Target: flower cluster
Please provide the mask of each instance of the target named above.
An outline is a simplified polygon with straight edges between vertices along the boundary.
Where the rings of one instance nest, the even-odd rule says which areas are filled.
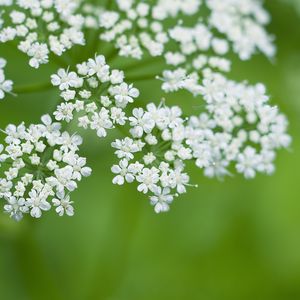
[[[149,1],[127,0],[105,1],[105,6],[92,1],[72,0],[0,0],[0,43],[16,42],[18,49],[30,56],[29,65],[35,68],[62,54],[75,45],[86,45],[83,55],[75,55],[75,49],[68,58],[71,66],[67,69],[61,68],[51,76],[51,83],[59,92],[59,101],[52,116],[44,115],[40,124],[32,125],[6,126],[4,145],[0,145],[0,166],[4,171],[0,184],[0,197],[6,201],[4,210],[19,221],[26,212],[36,219],[53,206],[59,215],[73,215],[74,211],[69,193],[75,190],[79,181],[91,174],[91,169],[86,166],[86,159],[77,154],[83,139],[77,134],[70,136],[62,127],[74,120],[79,128],[95,130],[98,137],[105,138],[109,129],[120,128],[123,136],[111,143],[119,162],[112,167],[114,185],[136,182],[138,191],[149,196],[152,205],[157,213],[168,211],[170,203],[179,195],[185,193],[190,181],[186,165],[188,161],[194,162],[209,177],[223,177],[238,172],[248,179],[253,178],[259,173],[271,174],[275,168],[274,163],[277,148],[287,148],[292,140],[287,133],[288,121],[270,102],[263,84],[251,85],[246,82],[236,82],[227,78],[231,68],[230,53],[234,53],[241,60],[248,60],[257,52],[261,52],[270,59],[276,52],[272,37],[264,30],[270,19],[260,0],[159,0]],[[169,93],[184,89],[190,92],[200,102],[201,115],[183,117],[182,111],[178,106],[168,107],[163,103],[158,106],[151,102],[144,108],[134,107],[131,116],[126,116],[126,110],[140,94],[139,90],[125,80],[125,71],[144,64],[135,62],[123,71],[110,68],[104,55],[98,55],[83,62],[80,57],[88,57],[99,49],[100,43],[104,52],[112,50],[107,57],[113,58],[117,51],[120,56],[141,59],[147,55],[150,63],[160,63],[156,74],[143,74],[140,79],[157,78],[162,81],[162,92]],[[7,62],[0,57],[0,99],[12,91],[13,82],[6,79],[3,70]],[[64,58],[56,58],[59,64],[65,66]]]
[[[154,18],[159,20],[163,20],[169,17],[175,18],[176,17],[180,14],[188,16],[191,16],[199,12],[200,7],[203,1],[199,0],[174,0],[176,1],[170,0],[158,0],[153,10],[153,16]]]
[[[163,71],[161,79],[163,81],[162,88],[165,92],[174,92],[180,89],[186,89],[195,95],[199,94],[199,81],[203,72],[207,69],[210,69],[215,71],[228,72],[231,70],[231,62],[224,56],[230,51],[230,44],[226,39],[214,36],[212,29],[207,25],[202,22],[197,24],[195,27],[186,27],[182,25],[177,25],[169,31],[170,39],[174,45],[172,51],[166,52],[164,56],[167,67],[167,69]]]
[[[245,1],[233,0],[224,1],[220,0],[207,0],[205,2],[210,13],[206,20],[201,20],[192,26],[185,26],[184,23],[180,23],[168,30],[169,41],[172,45],[171,50],[164,53],[165,62],[168,67],[164,70],[161,78],[163,82],[162,89],[166,92],[173,92],[181,89],[185,89],[198,96],[200,84],[202,73],[209,69],[219,72],[229,72],[231,69],[231,62],[226,56],[231,50],[235,53],[243,60],[247,60],[258,51],[263,53],[270,58],[274,56],[276,49],[273,43],[273,37],[266,32],[264,27],[270,20],[268,13],[264,10],[260,1],[246,0]]]
[[[72,216],[74,212],[69,194],[77,188],[77,182],[81,181],[82,177],[88,177],[91,173],[91,169],[86,166],[86,159],[78,155],[78,147],[82,142],[82,138],[77,135],[70,135],[66,132],[60,132],[61,126],[59,123],[52,123],[50,115],[43,115],[41,124],[31,125],[27,128],[23,123],[18,126],[12,125],[8,125],[4,132],[6,134],[5,145],[0,145],[0,164],[4,170],[4,177],[0,178],[0,198],[7,200],[3,210],[16,220],[20,220],[24,214],[28,213],[35,218],[40,218],[43,211],[49,211],[52,205],[56,208],[56,212],[61,216],[65,214]]]
[[[11,41],[18,41],[18,49],[27,54],[30,58],[29,65],[34,68],[38,68],[42,64],[48,63],[50,51],[59,56],[74,45],[81,45],[85,44],[84,36],[82,29],[86,19],[81,15],[76,13],[79,6],[79,1],[65,0],[33,0],[29,1],[21,0],[17,1],[9,0],[2,1],[1,2],[3,17],[8,22],[0,22],[0,43],[5,43]]]
[[[268,24],[270,20],[269,14],[266,11],[262,6],[262,1],[256,0],[229,0],[225,1],[221,0],[207,0],[206,2],[208,7],[211,11],[208,21],[209,25],[216,29],[220,33],[222,34],[232,43],[233,49],[239,56],[243,60],[248,59],[258,50],[270,57],[274,55],[276,50],[273,44],[273,37],[266,33],[264,26]]]
[[[6,65],[6,60],[0,57],[0,100],[4,98],[5,97],[5,93],[9,93],[12,91],[13,87],[13,83],[11,80],[7,80],[5,77],[4,68]]]
[[[195,0],[174,1],[166,0],[159,0],[152,4],[136,1],[119,0],[112,9],[103,9],[99,18],[99,26],[103,31],[100,35],[100,39],[114,44],[119,51],[119,55],[138,59],[142,58],[145,50],[152,56],[163,56],[165,61],[164,71],[160,79],[164,82],[161,88],[166,92],[173,92],[181,89],[185,89],[196,95],[199,93],[199,81],[202,71],[207,68],[223,72],[229,72],[231,68],[231,61],[225,56],[231,51],[235,53],[243,60],[250,59],[256,52],[260,51],[269,57],[273,57],[276,51],[273,41],[273,37],[267,33],[264,27],[269,23],[270,17],[259,0],[247,0],[243,1],[235,0],[207,0],[203,1]],[[180,15],[180,22],[177,21]]]
[[[182,117],[182,112],[180,108],[176,106],[170,108],[163,105],[156,107],[153,103],[149,103],[146,110],[142,108],[135,108],[131,117],[129,117],[130,125],[130,136],[123,139],[118,139],[112,143],[112,147],[116,149],[115,153],[119,160],[119,164],[112,167],[112,171],[115,175],[112,183],[122,185],[126,183],[138,182],[137,190],[145,194],[149,194],[151,203],[154,207],[157,213],[164,212],[169,210],[169,204],[173,201],[174,197],[186,192],[186,186],[189,185],[189,177],[185,170],[185,166],[184,161],[192,158],[192,152],[186,143],[186,136],[185,121]]]
[[[291,137],[286,133],[288,124],[286,117],[278,112],[277,107],[272,106],[268,103],[269,98],[266,94],[265,85],[259,84],[253,86],[228,80],[223,75],[207,72],[201,87],[201,94],[205,102],[206,112],[202,113],[199,117],[191,117],[189,121],[187,142],[192,150],[196,163],[199,168],[204,168],[205,175],[209,177],[222,177],[230,174],[230,167],[233,163],[238,173],[242,173],[247,178],[251,178],[255,177],[256,172],[271,174],[275,168],[273,162],[276,156],[275,150],[281,148],[287,148],[291,141]]]
[[[124,125],[127,119],[124,110],[128,103],[132,103],[135,98],[139,96],[139,91],[131,85],[124,82],[124,72],[117,70],[110,70],[110,67],[106,63],[104,56],[100,55],[92,59],[77,65],[77,71],[68,72],[68,70],[60,69],[57,74],[51,75],[51,81],[54,86],[58,86],[61,91],[61,96],[64,102],[59,105],[54,113],[56,120],[70,122],[74,117],[75,111],[78,115],[78,126],[85,129],[89,128],[96,131],[99,137],[105,137],[107,134],[107,130],[120,125]]]
[[[107,42],[114,42],[116,48],[119,49],[119,53],[121,56],[130,57],[137,59],[141,59],[143,55],[143,50],[146,49],[151,56],[159,56],[163,54],[165,44],[168,40],[167,34],[164,30],[163,26],[159,20],[155,20],[154,16],[156,9],[145,2],[120,0],[116,1],[117,9],[113,10],[104,10],[99,17],[99,25],[104,31],[100,34],[100,39]]]
[[[142,58],[145,50],[153,57],[161,56],[164,53],[165,47],[169,40],[169,35],[168,30],[170,26],[165,21],[171,19],[173,25],[177,16],[181,14],[186,16],[190,16],[197,13],[201,4],[201,0],[159,0],[151,5],[145,2],[137,1],[118,0],[115,8],[105,9],[101,12],[99,19],[99,26],[103,31],[100,35],[100,39],[107,42],[113,42],[116,48],[119,49],[119,55],[138,59]]]
[[[99,26],[105,31],[99,36],[102,40],[114,43],[121,56],[128,56],[138,59],[142,58],[145,49],[152,56],[165,56],[167,63],[176,64],[184,62],[188,56],[205,52],[211,49],[220,55],[224,55],[231,48],[242,59],[248,59],[258,50],[270,57],[274,55],[275,49],[272,36],[268,35],[264,28],[269,21],[269,16],[262,6],[261,0],[247,0],[243,1],[235,0],[207,0],[203,1],[197,0],[186,0],[182,1],[160,0],[151,5],[143,2],[121,0],[116,2],[116,8],[108,10],[104,9],[99,18]],[[179,51],[169,50],[174,49],[174,45],[179,47]],[[198,17],[192,17],[193,26],[190,19],[194,14]],[[176,21],[180,15],[181,22]]]

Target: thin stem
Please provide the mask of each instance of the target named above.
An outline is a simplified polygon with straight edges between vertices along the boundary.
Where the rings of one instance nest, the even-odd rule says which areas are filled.
[[[63,59],[61,57],[54,54],[51,56],[51,60],[53,60],[59,67],[66,68],[70,65]]]
[[[152,80],[156,79],[157,75],[158,74],[150,74],[146,75],[138,76],[129,77],[125,78],[128,79],[126,80],[131,82],[142,81]]]
[[[135,69],[139,67],[144,67],[151,64],[151,65],[160,63],[162,62],[158,59],[153,59],[155,58],[151,56],[140,60],[137,60],[131,63],[125,65],[125,66],[122,67],[125,68],[127,72],[130,70]]]
[[[118,57],[119,51],[118,49],[114,48],[113,48],[112,52],[111,52],[106,56],[106,60],[110,65],[114,59]]]
[[[20,86],[16,86],[14,89],[14,93],[18,94],[33,93],[42,91],[51,89],[52,88],[53,88],[52,84],[49,82],[44,82],[46,83],[32,84]]]
[[[118,130],[120,133],[126,137],[130,136],[129,135],[129,131],[124,128],[125,127],[117,124],[116,124],[114,128]]]

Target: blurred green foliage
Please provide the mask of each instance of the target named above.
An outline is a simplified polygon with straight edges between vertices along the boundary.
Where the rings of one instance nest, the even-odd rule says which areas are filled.
[[[83,182],[73,197],[77,214],[72,218],[61,218],[53,213],[46,213],[41,220],[30,220],[26,218],[17,224],[4,214],[0,214],[0,299],[11,300],[83,300],[96,299],[117,300],[180,299],[199,300],[254,300],[300,300],[300,184],[299,180],[300,152],[300,19],[292,7],[280,2],[271,0],[266,3],[273,17],[269,30],[277,36],[278,54],[275,62],[271,63],[259,55],[249,62],[242,63],[235,59],[232,77],[239,80],[247,79],[251,82],[265,82],[274,100],[287,115],[291,123],[290,132],[294,139],[290,152],[280,152],[277,161],[277,171],[273,177],[259,176],[253,181],[246,181],[240,177],[227,178],[224,182],[204,178],[199,170],[191,168],[193,182],[199,184],[199,189],[191,188],[187,194],[174,202],[170,213],[156,216],[146,198],[136,192],[134,186],[118,187],[112,185],[110,170],[113,160],[110,143],[119,133],[112,133],[107,140],[95,140],[93,134],[87,133],[82,151],[87,157],[94,170],[93,176]],[[37,122],[42,114],[53,110],[57,99],[57,90],[6,98],[1,104],[0,128],[4,128],[8,123]],[[44,82],[58,68],[55,64],[44,66],[36,72],[27,67],[27,58],[10,46],[0,46],[0,56],[6,57],[9,62],[7,69],[8,78],[14,78],[17,85],[36,82]],[[201,110],[201,102],[185,93],[167,96],[167,104],[180,103],[188,113],[198,114]],[[157,82],[141,81],[136,84],[142,90],[141,106],[150,101],[159,102],[162,96]],[[133,76],[141,76],[150,72],[154,66],[145,65],[131,69]],[[127,63],[121,59],[112,61],[116,68]],[[99,52],[108,50],[100,48]]]

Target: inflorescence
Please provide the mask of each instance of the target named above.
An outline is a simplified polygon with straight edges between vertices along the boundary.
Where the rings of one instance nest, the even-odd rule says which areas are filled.
[[[4,176],[0,181],[0,197],[5,199],[7,203],[4,207],[5,212],[9,213],[15,220],[20,220],[25,213],[29,213],[32,217],[37,218],[41,217],[43,211],[47,211],[51,209],[51,203],[56,207],[56,211],[60,216],[65,213],[70,216],[73,215],[73,207],[68,194],[77,188],[77,182],[81,181],[82,177],[88,177],[91,173],[91,169],[86,166],[86,159],[78,155],[79,146],[82,144],[82,138],[77,135],[71,135],[67,132],[61,132],[61,123],[52,123],[52,118],[48,115],[44,115],[41,120],[41,124],[31,125],[27,128],[23,123],[18,126],[10,125],[4,130],[5,138],[5,145],[1,145],[0,152],[1,150],[0,160],[1,166],[4,170]]]
[[[271,105],[265,86],[260,83],[253,85],[228,79],[232,64],[229,54],[235,54],[240,60],[248,60],[259,51],[271,59],[276,52],[272,36],[264,29],[271,19],[260,0],[157,0],[150,3],[134,0],[107,1],[106,6],[96,5],[89,1],[75,0],[0,0],[0,43],[10,43],[29,56],[29,65],[35,69],[53,60],[63,62],[62,56],[71,48],[83,46],[94,52],[102,52],[89,44],[110,45],[121,56],[139,60],[147,59],[154,63],[158,62],[161,67],[153,77],[162,83],[161,89],[168,96],[180,90],[186,90],[199,100],[201,111],[198,115],[186,116],[179,106],[169,107],[164,100],[138,107],[134,100],[141,98],[139,89],[125,79],[126,70],[111,69],[104,54],[96,54],[87,59],[72,55],[68,57],[72,64],[63,64],[49,80],[59,94],[59,102],[52,113],[42,116],[40,124],[9,125],[2,131],[4,141],[0,148],[0,164],[3,174],[0,179],[0,198],[5,200],[4,211],[17,221],[26,213],[37,219],[53,207],[59,216],[74,214],[70,193],[76,190],[82,178],[90,176],[92,171],[86,164],[86,158],[79,156],[79,149],[84,139],[78,134],[70,134],[66,127],[72,120],[80,128],[94,130],[99,138],[105,138],[109,130],[118,129],[122,136],[110,144],[118,160],[112,167],[113,184],[120,185],[127,183],[136,185],[138,192],[147,195],[156,213],[166,212],[174,199],[187,191],[187,187],[196,185],[191,183],[187,163],[191,162],[204,171],[204,176],[221,178],[239,172],[247,179],[254,178],[257,173],[273,174],[277,149],[290,147],[291,137],[287,134],[288,120],[277,107]],[[13,82],[5,78],[6,59],[0,58],[0,100],[13,91]]]

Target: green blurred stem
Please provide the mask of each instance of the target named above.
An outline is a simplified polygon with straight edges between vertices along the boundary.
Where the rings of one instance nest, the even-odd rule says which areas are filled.
[[[64,59],[57,55],[54,55],[54,53],[51,57],[51,61],[52,59],[56,64],[56,65],[65,69],[69,67],[69,65]]]
[[[156,64],[160,64],[164,61],[158,60],[160,59],[153,60],[153,57],[151,56],[140,60],[135,61],[125,65],[125,66],[122,67],[128,72],[130,70],[135,69],[141,67],[145,68],[144,67],[149,65],[153,66],[153,64],[158,65]]]
[[[126,137],[129,136],[129,131],[124,128],[124,126],[119,125],[115,125],[115,128]]]
[[[130,77],[126,77],[126,80],[131,82],[144,81],[157,79],[157,74],[147,74],[149,75],[136,76]]]
[[[113,61],[118,57],[119,51],[118,49],[114,48],[106,57],[106,61],[110,64],[112,64]]]
[[[19,94],[33,93],[43,91],[48,90],[52,88],[53,88],[52,84],[48,82],[44,82],[46,83],[32,84],[27,85],[19,86],[14,87],[14,93]]]

